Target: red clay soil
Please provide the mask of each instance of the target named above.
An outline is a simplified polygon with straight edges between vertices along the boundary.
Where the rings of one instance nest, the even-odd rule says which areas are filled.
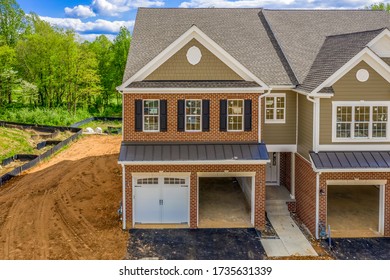
[[[126,253],[127,233],[122,232],[117,212],[121,198],[121,169],[117,162],[121,136],[87,136],[74,143],[66,150],[58,154],[48,161],[43,163],[9,182],[0,189],[0,259],[123,259]]]

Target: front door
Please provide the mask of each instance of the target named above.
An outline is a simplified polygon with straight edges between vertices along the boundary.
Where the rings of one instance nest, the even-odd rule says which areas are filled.
[[[269,152],[270,163],[267,163],[266,168],[266,184],[269,185],[279,185],[279,153],[275,152],[271,152],[270,154]]]

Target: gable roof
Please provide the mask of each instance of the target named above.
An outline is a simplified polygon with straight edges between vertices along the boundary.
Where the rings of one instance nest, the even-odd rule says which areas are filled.
[[[194,25],[252,73],[266,84],[292,85],[290,78],[286,72],[259,18],[260,9],[181,9],[139,8],[134,28],[132,42],[123,81],[127,80],[158,55]]]
[[[299,83],[302,83],[308,75],[311,68],[327,36],[346,34],[380,29],[385,27],[390,28],[390,15],[383,11],[359,10],[263,10],[266,19],[297,78]]]
[[[360,10],[274,10],[239,8],[224,9],[218,8],[189,9],[177,8],[139,8],[133,33],[133,37],[128,58],[123,81],[127,81],[169,47],[194,26],[253,75],[269,86],[294,86],[300,84],[298,88],[306,92],[317,87],[323,81],[356,54],[373,38],[384,28],[390,28],[390,15],[382,11]],[[332,88],[327,88],[320,91],[332,92]],[[325,71],[321,73],[321,67],[326,63]]]
[[[364,49],[366,45],[384,30],[383,28],[377,30],[352,33],[332,36],[328,36],[325,40],[303,83],[296,88],[307,92],[311,92],[361,51]]]

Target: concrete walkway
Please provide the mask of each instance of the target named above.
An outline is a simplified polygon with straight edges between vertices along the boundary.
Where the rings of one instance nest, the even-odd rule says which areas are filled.
[[[266,252],[269,257],[278,257],[295,255],[298,256],[317,256],[317,254],[309,242],[296,224],[292,219],[288,210],[285,199],[277,199],[282,197],[281,196],[275,195],[268,195],[266,203],[267,216],[280,239],[262,239],[261,242]],[[283,198],[286,198],[285,192],[289,193],[284,187],[266,187],[268,192],[270,188],[276,188],[269,191],[274,194],[283,194]],[[285,189],[284,191],[280,188]]]

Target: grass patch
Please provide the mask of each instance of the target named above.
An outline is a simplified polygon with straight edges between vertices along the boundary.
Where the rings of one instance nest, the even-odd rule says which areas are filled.
[[[10,157],[16,154],[34,154],[34,143],[31,139],[31,133],[23,130],[15,129],[0,127],[0,162],[6,158]]]

